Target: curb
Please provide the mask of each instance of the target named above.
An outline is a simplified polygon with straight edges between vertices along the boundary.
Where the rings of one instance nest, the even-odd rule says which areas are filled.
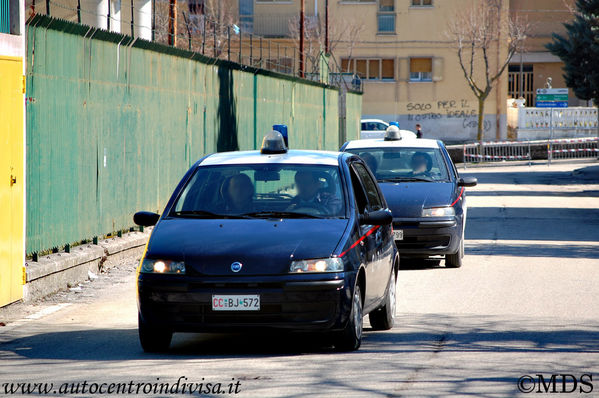
[[[90,272],[95,274],[113,266],[121,261],[141,256],[151,233],[152,228],[148,228],[143,232],[129,232],[120,237],[109,238],[99,241],[97,245],[88,244],[72,247],[70,253],[62,252],[40,257],[37,262],[29,261],[25,264],[24,275],[25,283],[23,287],[23,302],[31,302],[45,297],[49,295],[73,286],[88,279]]]

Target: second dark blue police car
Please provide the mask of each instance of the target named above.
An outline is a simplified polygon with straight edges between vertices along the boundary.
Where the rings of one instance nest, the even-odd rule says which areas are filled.
[[[383,139],[371,139],[350,141],[342,146],[341,150],[359,155],[364,160],[375,175],[393,214],[394,239],[402,259],[444,256],[446,267],[461,267],[464,254],[464,236],[467,212],[465,187],[476,186],[477,180],[473,177],[460,177],[443,143],[439,140],[406,138],[402,136],[399,130],[391,126]]]
[[[396,282],[399,260],[392,234],[392,215],[374,177],[360,157],[350,153],[288,150],[280,133],[273,131],[265,137],[261,150],[211,154],[201,159],[188,170],[174,191],[162,214],[139,212],[133,218],[138,225],[155,225],[138,269],[138,312],[140,342],[145,351],[160,351],[169,348],[173,332],[227,332],[266,328],[321,332],[331,336],[338,350],[355,350],[361,345],[364,316],[368,314],[374,330],[390,329],[394,323]]]

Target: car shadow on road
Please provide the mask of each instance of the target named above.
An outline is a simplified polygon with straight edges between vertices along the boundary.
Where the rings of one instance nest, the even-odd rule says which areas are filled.
[[[446,269],[442,265],[443,261],[439,259],[412,259],[402,258],[400,264],[400,271],[410,271],[423,270]]]
[[[168,352],[152,354],[144,353],[139,343],[137,329],[91,329],[41,333],[0,344],[0,360],[11,353],[27,358],[87,361],[112,361],[140,359],[156,360],[177,357],[229,358],[234,357],[293,356],[309,353],[334,351],[331,342],[321,336],[303,333],[250,333],[222,334],[200,333],[175,333]]]
[[[599,323],[593,322],[567,324],[563,321],[520,319],[516,317],[478,316],[455,316],[443,314],[398,314],[396,327],[388,331],[373,331],[366,327],[362,345],[358,353],[392,353],[445,352],[571,353],[599,353]],[[100,361],[138,360],[161,360],[199,358],[210,359],[229,358],[293,357],[310,354],[331,354],[333,359],[349,353],[336,353],[331,344],[320,336],[293,333],[209,334],[175,334],[169,352],[157,354],[148,354],[143,352],[139,344],[136,329],[113,329],[105,328],[41,333],[0,344],[0,374],[2,370],[3,359],[14,359],[14,355],[31,359],[49,360]]]

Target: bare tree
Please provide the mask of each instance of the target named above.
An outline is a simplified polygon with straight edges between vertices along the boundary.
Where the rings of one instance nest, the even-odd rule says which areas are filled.
[[[319,16],[317,17],[309,17],[305,19],[305,23],[304,30],[305,34],[304,41],[304,53],[306,60],[311,62],[312,68],[312,72],[317,72],[319,67],[318,60],[324,51],[325,45],[325,19]],[[349,52],[350,58],[362,32],[365,30],[365,24],[360,21],[336,21],[331,18],[329,22],[329,51],[334,56],[337,48],[341,45],[345,44]],[[299,17],[294,17],[289,20],[289,31],[290,37],[294,39],[295,45],[299,47]],[[307,66],[310,63],[306,62]]]
[[[478,119],[477,140],[482,141],[483,137],[484,107],[485,101],[501,76],[515,53],[523,50],[524,44],[530,29],[528,22],[521,17],[508,15],[508,13],[503,13],[503,0],[482,0],[482,5],[478,1],[469,8],[464,11],[457,12],[449,23],[447,34],[456,45],[458,58],[461,69],[468,84],[478,101]],[[502,46],[505,42],[507,46],[507,53],[503,59],[498,50],[496,63],[489,58],[494,46]]]

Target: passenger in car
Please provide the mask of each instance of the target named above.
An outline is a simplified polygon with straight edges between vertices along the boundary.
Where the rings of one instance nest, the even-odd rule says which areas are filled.
[[[295,175],[295,181],[297,189],[297,193],[296,197],[292,199],[291,204],[288,209],[291,211],[304,208],[311,209],[315,209],[321,214],[326,215],[337,214],[340,210],[342,206],[341,200],[337,196],[332,193],[324,191],[318,178],[311,171],[298,171]]]

